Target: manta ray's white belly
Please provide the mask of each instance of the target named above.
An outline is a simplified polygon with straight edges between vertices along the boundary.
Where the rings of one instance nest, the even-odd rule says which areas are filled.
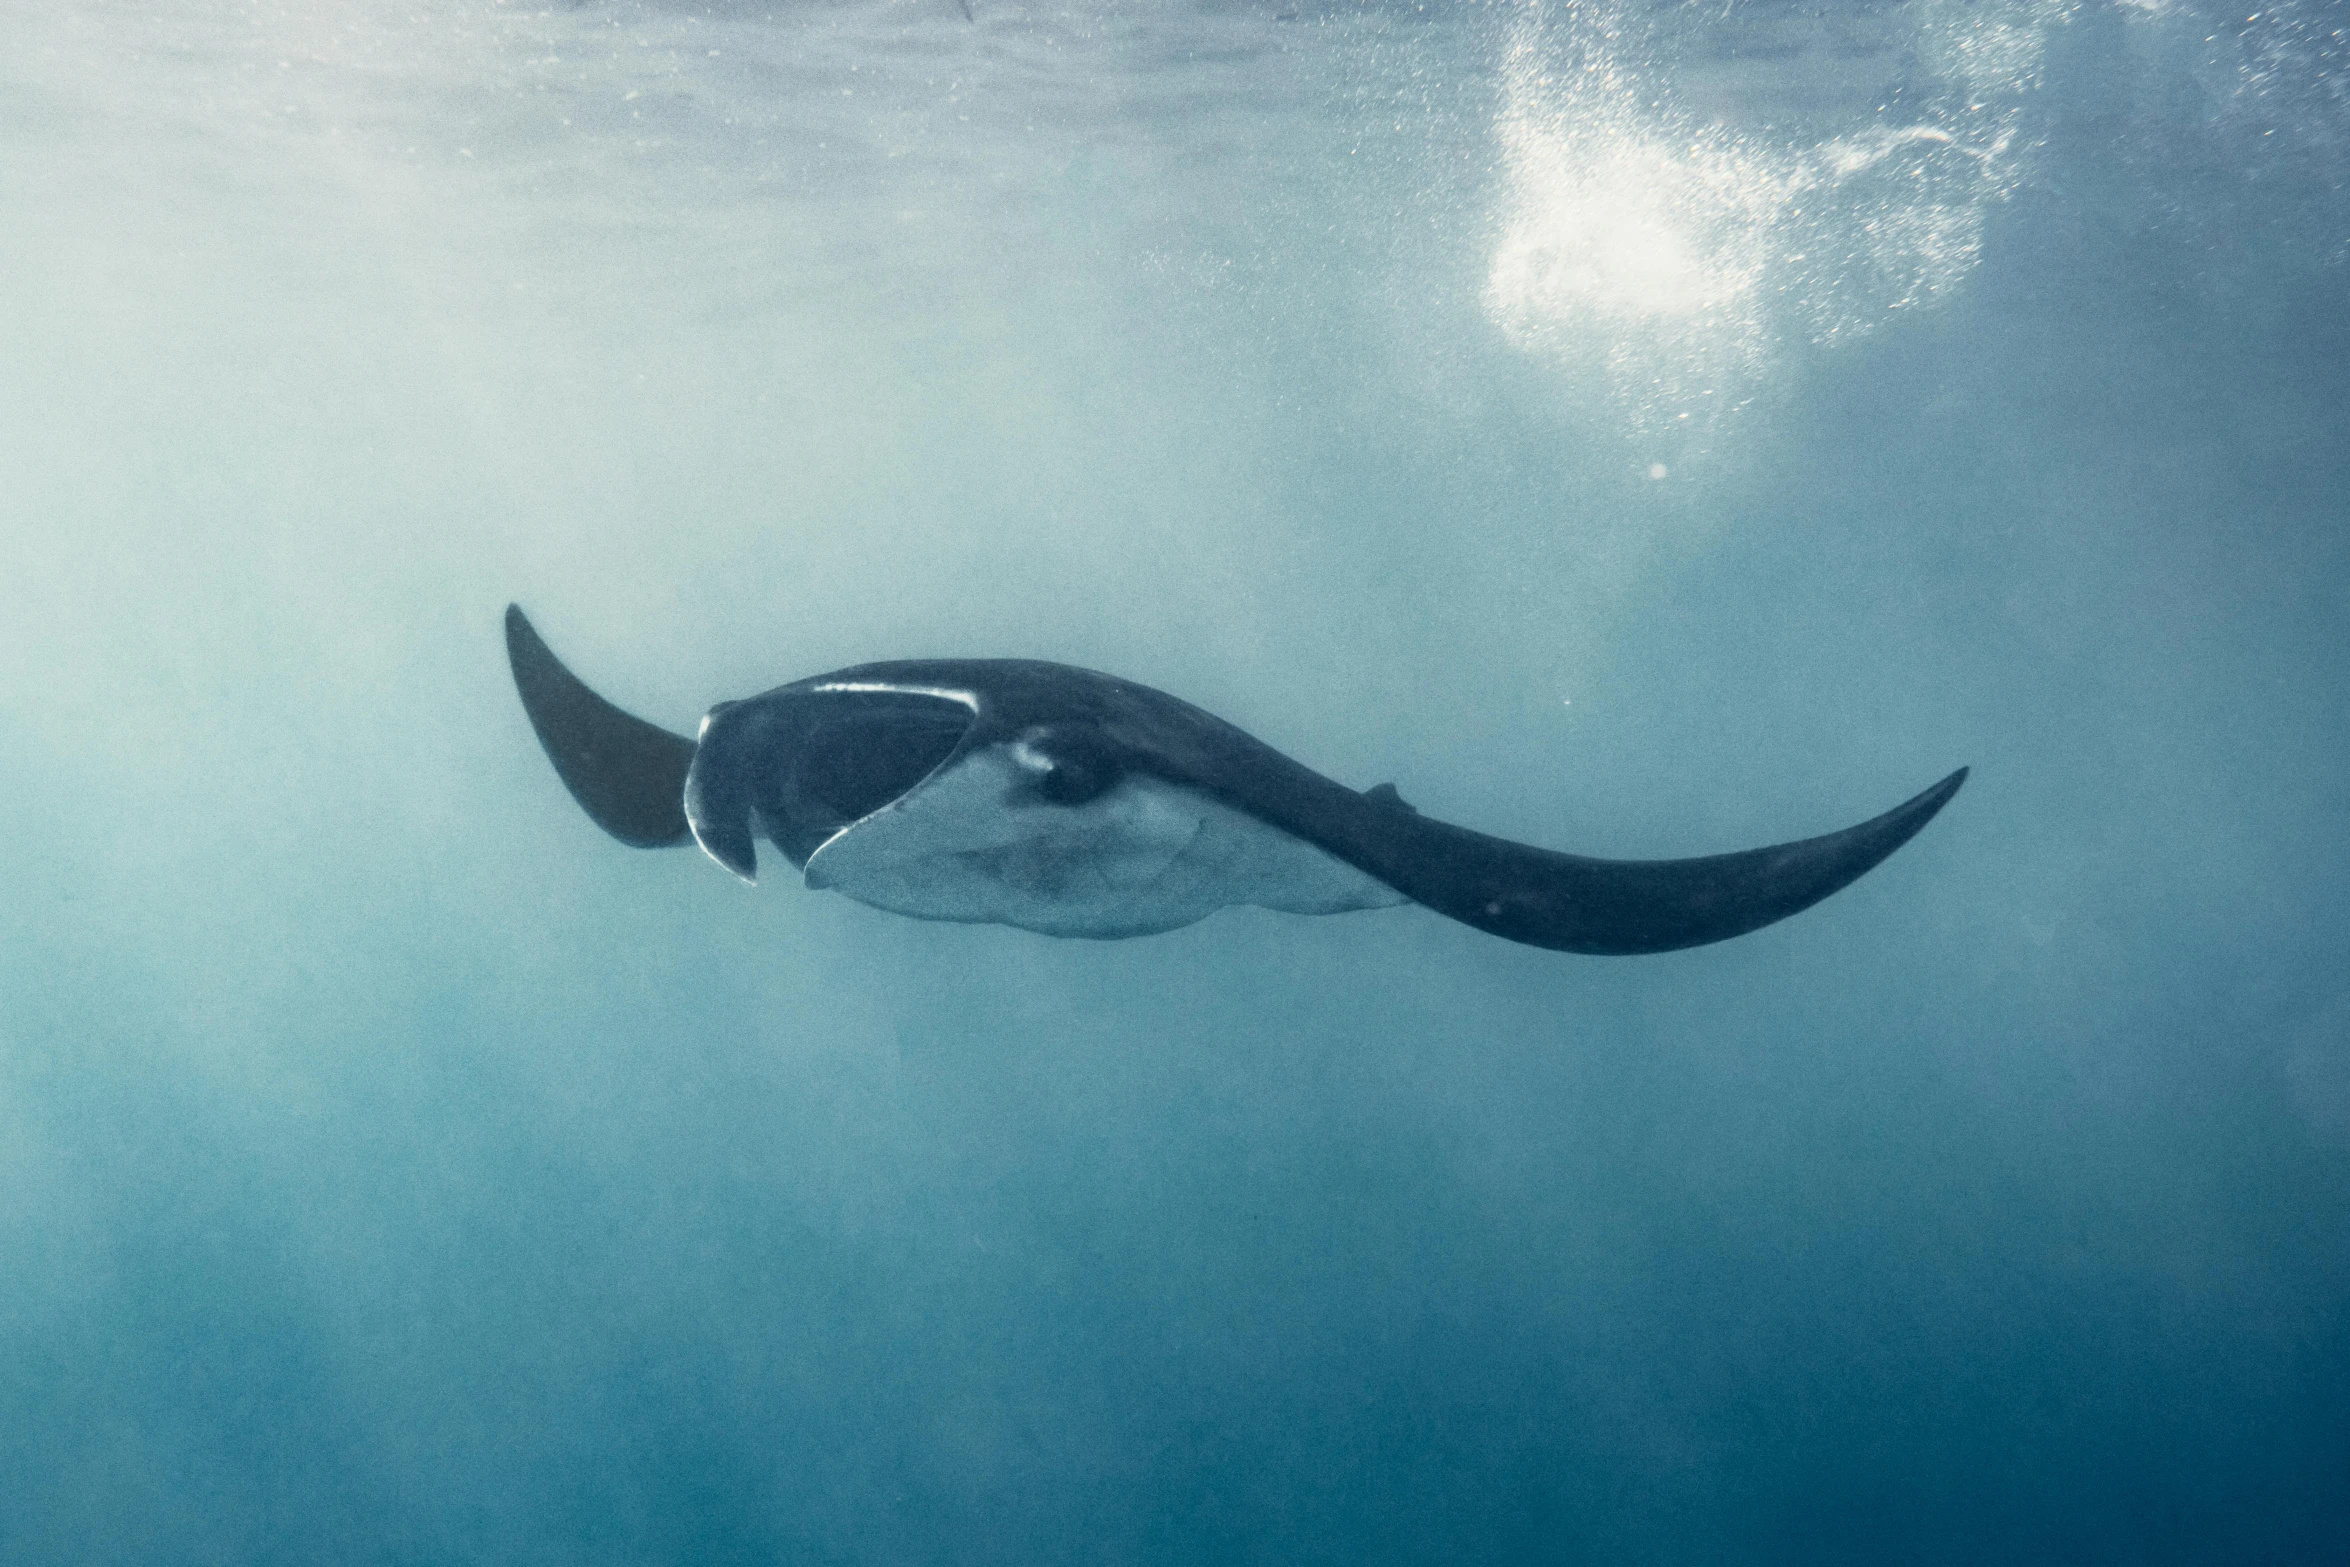
[[[1314,846],[1185,787],[1133,773],[1083,805],[1058,805],[1037,797],[1015,746],[979,750],[822,844],[805,864],[806,882],[900,914],[936,920],[1000,923],[1058,936],[1117,938],[1162,932],[1190,924],[1227,905],[1252,904],[1290,912],[1319,914],[1397,905],[1410,901],[1386,885]]]

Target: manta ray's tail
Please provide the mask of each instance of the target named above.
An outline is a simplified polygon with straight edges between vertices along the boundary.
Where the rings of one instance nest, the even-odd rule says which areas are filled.
[[[670,847],[692,842],[683,804],[684,784],[696,751],[695,743],[630,715],[595,694],[557,659],[517,605],[508,605],[504,630],[512,673],[526,713],[554,768],[585,813],[614,838],[635,847]]]
[[[1669,861],[1615,861],[1574,856],[1522,845],[1388,808],[1357,862],[1419,903],[1492,934],[1549,949],[1604,955],[1654,953],[1707,944],[1747,933],[1798,912],[1853,882],[1913,837],[1957,791],[1968,775],[1965,767],[1875,819],[1833,834],[1739,853]]]

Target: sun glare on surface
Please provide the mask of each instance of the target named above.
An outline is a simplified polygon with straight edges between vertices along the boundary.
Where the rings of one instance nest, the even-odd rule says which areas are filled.
[[[1505,177],[1484,295],[1488,317],[1521,349],[1596,378],[1636,426],[1704,427],[1757,396],[1776,353],[1793,343],[1827,344],[1951,293],[1979,260],[1984,214],[2014,187],[2017,99],[2037,83],[2038,31],[2028,5],[1995,29],[2002,47],[1987,51],[1983,18],[1946,16],[1930,1],[1907,12],[1909,53],[1934,71],[1940,87],[1895,114],[1882,105],[1819,118],[1799,132],[1698,113],[1675,97],[1671,73],[1654,59],[1635,68],[1610,14],[1593,8],[1537,9],[1510,36],[1495,131]],[[1739,60],[1721,68],[1751,90],[1772,85],[1776,62]]]

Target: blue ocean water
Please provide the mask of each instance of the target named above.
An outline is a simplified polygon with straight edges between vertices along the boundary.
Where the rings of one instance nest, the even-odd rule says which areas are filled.
[[[487,0],[21,0],[0,58],[0,1556],[10,1563],[2317,1563],[2350,1560],[2350,512],[2350,17],[2320,0],[1408,5],[1309,0],[503,5]],[[562,793],[513,700],[497,628],[511,598],[614,700],[684,731],[710,702],[875,657],[1030,655],[1116,671],[1208,706],[1327,773],[1480,829],[1596,855],[1713,853],[1845,826],[1969,762],[1974,781],[1915,844],[1818,909],[1731,944],[1636,960],[1517,948],[1415,909],[1306,920],[1251,910],[1113,945],[915,921],[604,839]]]

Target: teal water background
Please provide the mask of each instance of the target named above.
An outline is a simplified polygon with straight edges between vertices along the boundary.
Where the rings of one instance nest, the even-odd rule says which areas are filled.
[[[865,3],[540,9],[470,0],[0,4],[0,1562],[15,1563],[2315,1563],[2350,1559],[2350,535],[2350,48],[2340,7],[2033,0],[1818,6]],[[1972,784],[1915,844],[1819,909],[1723,947],[1624,961],[1520,949],[1412,909],[1312,920],[1247,911],[1118,945],[917,922],[603,839],[561,793],[511,695],[497,627],[511,598],[615,701],[685,731],[710,702],[873,657],[1029,655],[1114,670],[1206,705],[1329,774],[1484,830],[1596,855],[1711,853],[1844,826],[1971,762]]]

